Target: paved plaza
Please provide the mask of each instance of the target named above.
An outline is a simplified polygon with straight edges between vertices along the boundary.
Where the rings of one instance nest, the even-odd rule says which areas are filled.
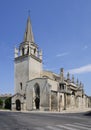
[[[4,111],[0,111],[0,130],[91,130],[91,112],[77,113],[55,113],[39,112],[25,112],[27,113],[21,112],[14,112]]]

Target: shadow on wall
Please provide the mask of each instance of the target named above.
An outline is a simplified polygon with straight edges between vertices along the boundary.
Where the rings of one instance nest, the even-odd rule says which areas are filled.
[[[84,114],[86,116],[91,116],[91,111],[89,111]]]

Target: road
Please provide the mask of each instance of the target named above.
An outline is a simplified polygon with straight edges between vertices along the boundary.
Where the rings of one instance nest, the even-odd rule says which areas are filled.
[[[66,114],[58,113],[48,113],[34,112],[36,113],[32,112],[28,113],[18,112],[10,112],[0,111],[0,130],[91,130],[91,113],[73,113],[75,114],[69,113],[64,113]]]

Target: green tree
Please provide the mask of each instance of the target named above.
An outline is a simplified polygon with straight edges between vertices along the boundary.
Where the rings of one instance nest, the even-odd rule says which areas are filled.
[[[5,102],[5,109],[11,109],[11,97],[10,97],[6,99]]]
[[[0,108],[4,107],[3,106],[3,101],[0,97]]]

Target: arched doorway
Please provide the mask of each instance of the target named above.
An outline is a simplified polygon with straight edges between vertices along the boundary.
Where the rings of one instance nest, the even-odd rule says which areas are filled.
[[[40,105],[40,88],[38,83],[37,82],[34,86],[35,94],[35,103],[36,109],[39,109]]]
[[[17,99],[16,102],[16,110],[20,111],[21,109],[21,103],[19,99]]]

